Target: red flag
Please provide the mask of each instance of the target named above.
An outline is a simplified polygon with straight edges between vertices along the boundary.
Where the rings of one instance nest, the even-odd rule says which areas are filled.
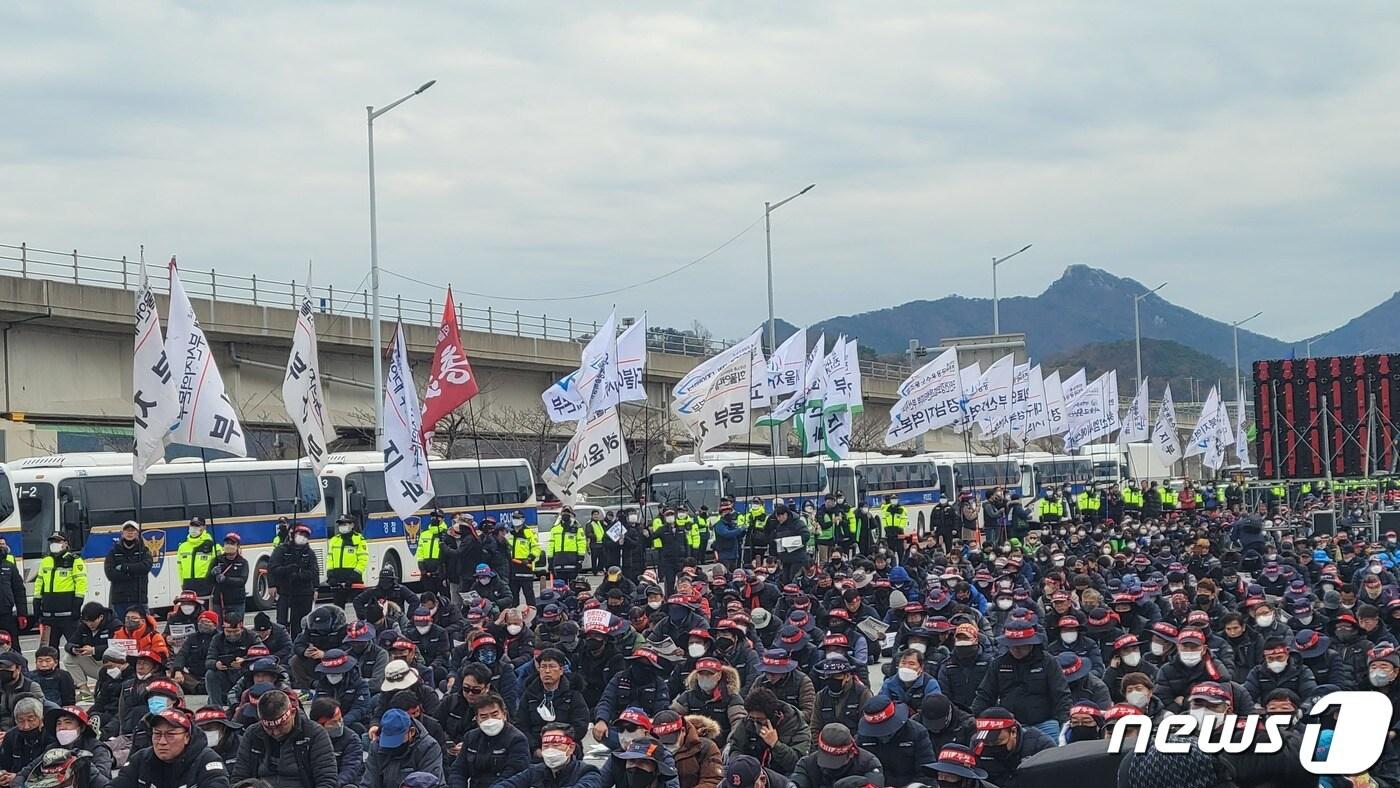
[[[442,418],[479,393],[479,388],[460,339],[452,294],[449,287],[429,378],[423,397],[422,440],[425,447],[429,446],[434,428]]]

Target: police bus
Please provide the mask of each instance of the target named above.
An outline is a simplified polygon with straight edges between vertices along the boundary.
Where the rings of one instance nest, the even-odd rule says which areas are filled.
[[[6,467],[0,463],[0,539],[5,542],[9,555],[13,557],[17,565],[22,568],[24,550],[21,519],[15,501],[12,479]]]
[[[185,457],[150,467],[145,484],[138,487],[132,479],[132,455],[127,453],[80,453],[31,458],[9,463],[19,521],[19,539],[5,535],[16,555],[23,555],[26,584],[31,590],[49,535],[61,532],[86,563],[87,599],[109,604],[110,594],[102,563],[127,519],[142,523],[142,537],[154,560],[147,601],[152,608],[170,606],[182,587],[177,564],[177,550],[186,537],[190,519],[200,516],[208,525],[217,551],[226,535],[237,532],[250,567],[250,608],[267,608],[272,602],[266,583],[266,569],[279,517],[291,518],[311,528],[311,544],[324,571],[327,520],[318,485],[307,460],[262,461],[238,458],[203,461]]]
[[[984,499],[989,491],[998,487],[1005,489],[1008,496],[1014,497],[1023,494],[1024,480],[1020,465],[1015,461],[1008,458],[953,452],[939,452],[920,456],[932,459],[940,468],[940,478],[945,478],[944,489],[950,491],[949,496],[967,494],[979,500]]]
[[[911,524],[920,534],[924,531],[935,505],[946,497],[952,486],[952,465],[940,465],[929,457],[908,457],[875,453],[852,453],[844,460],[827,463],[830,488],[833,492],[842,493],[853,507],[860,500],[877,511],[888,496],[894,496],[904,508]]]
[[[390,509],[385,485],[383,453],[370,451],[329,454],[320,479],[328,522],[335,523],[343,514],[354,520],[367,543],[369,558],[366,581],[371,583],[383,567],[391,567],[405,583],[420,578],[416,557],[420,532],[427,526],[431,512],[440,509],[448,520],[463,511],[480,521],[488,515],[505,524],[516,511],[522,513],[528,526],[535,528],[540,517],[532,468],[525,459],[491,459],[485,460],[428,458],[435,496],[424,509],[402,520]]]
[[[828,489],[828,473],[825,464],[817,458],[776,458],[744,453],[714,453],[705,455],[703,463],[685,460],[657,465],[652,468],[648,478],[649,502],[655,506],[685,508],[697,513],[703,505],[711,513],[717,513],[720,497],[733,496],[736,512],[745,512],[753,498],[762,499],[771,512],[771,502],[779,499],[800,510],[809,503],[819,507]]]
[[[1025,456],[1021,463],[1025,478],[1022,485],[1028,496],[1033,497],[1048,488],[1053,488],[1058,492],[1068,483],[1072,494],[1077,494],[1092,486],[1095,482],[1094,458],[1087,456],[1054,455],[1047,453],[1028,453],[1024,455],[1012,455],[1013,459],[1018,456]]]

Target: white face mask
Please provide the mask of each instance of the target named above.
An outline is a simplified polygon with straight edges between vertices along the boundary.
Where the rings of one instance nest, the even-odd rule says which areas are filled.
[[[688,655],[693,658],[698,658],[702,656],[706,653],[706,647],[702,644],[689,644],[687,650]]]
[[[662,600],[649,600],[647,603],[647,607],[652,610],[658,610],[662,605]]]
[[[626,520],[628,524],[634,524],[638,522],[638,518],[636,514],[628,514]]]
[[[909,683],[913,682],[919,677],[920,673],[917,669],[906,667],[900,667],[897,672],[898,673],[898,677],[902,682]]]
[[[1275,617],[1271,614],[1267,615],[1262,615],[1256,618],[1257,627],[1266,629],[1272,626],[1275,621]]]
[[[508,624],[506,628],[508,634],[512,636],[519,635],[522,630],[522,625],[518,624]]]
[[[432,626],[431,624],[422,624],[418,625],[415,625],[415,629],[421,634],[427,634],[431,630]]]
[[[1126,693],[1125,698],[1128,703],[1140,709],[1146,708],[1150,700],[1151,696],[1149,692],[1141,690],[1134,690]]]
[[[1121,660],[1127,667],[1137,667],[1141,662],[1141,656],[1140,652],[1134,651],[1125,653],[1122,655]]]
[[[1009,610],[1013,604],[1013,600],[1006,598],[998,598],[996,601],[996,607],[1002,611]]]
[[[1298,622],[1304,625],[1308,625],[1311,624],[1314,618],[1313,614],[1310,613],[1298,616],[1297,617]]]
[[[542,761],[546,767],[552,770],[556,770],[566,764],[570,757],[568,753],[560,749],[549,748],[541,751],[541,757]]]
[[[332,685],[338,685],[344,680],[344,674],[326,674],[326,681]]]
[[[67,746],[78,740],[81,732],[78,730],[67,729],[56,731],[55,735],[57,740],[60,745]]]
[[[1060,639],[1067,645],[1076,643],[1079,637],[1079,632],[1070,630],[1072,631],[1062,631],[1060,634]]]
[[[667,516],[663,518],[663,522],[667,525],[674,524],[675,520],[675,516]]]
[[[193,614],[195,610],[195,606],[193,605],[185,604],[180,606],[180,609],[183,614],[188,616]]]
[[[204,527],[192,526],[189,529],[189,533],[190,537],[195,538],[202,536],[204,532]]]
[[[207,740],[208,746],[213,747],[217,747],[221,740],[223,734],[218,730],[210,730],[204,732]],[[62,743],[62,739],[60,735],[59,741]]]
[[[1150,651],[1155,656],[1160,656],[1164,654],[1166,650],[1165,644],[1153,641],[1150,645]]]
[[[908,642],[908,648],[918,651],[921,654],[926,654],[928,647],[926,643],[920,642]]]
[[[1369,676],[1370,681],[1374,687],[1384,687],[1389,685],[1394,680],[1386,671],[1370,671]]]
[[[1272,660],[1266,662],[1268,670],[1276,674],[1282,673],[1286,668],[1288,664],[1287,660],[1282,661]]]
[[[1056,556],[1052,558],[1052,565],[1056,567],[1063,567],[1065,563],[1065,558],[1062,556]]]
[[[542,721],[547,722],[552,722],[556,720],[556,712],[550,704],[542,702],[537,708],[536,711]]]
[[[1213,718],[1222,716],[1211,710],[1204,708],[1194,708],[1189,711],[1190,716],[1196,719],[1199,725],[1209,718]]]
[[[54,555],[58,555],[65,552],[65,545],[62,543],[51,543],[49,546],[49,552]]]
[[[295,544],[302,546],[307,545],[309,541],[308,537],[303,534],[298,534],[294,539]]]
[[[1178,656],[1182,664],[1188,667],[1193,667],[1200,663],[1203,657],[1203,652],[1178,652]]]
[[[352,532],[353,526],[349,524],[345,524],[338,526],[338,532],[342,534],[348,534]]]
[[[483,733],[489,737],[493,737],[499,734],[504,729],[505,721],[498,719],[489,719],[478,722],[478,727]]]
[[[109,677],[113,679],[119,678],[122,672],[122,668],[113,666],[106,668],[106,672]]]
[[[635,731],[633,732],[620,732],[618,735],[619,744],[623,750],[627,749],[631,743],[643,734],[639,731]]]
[[[702,690],[706,692],[712,692],[718,685],[718,677],[706,677],[702,676],[697,678],[697,686]]]

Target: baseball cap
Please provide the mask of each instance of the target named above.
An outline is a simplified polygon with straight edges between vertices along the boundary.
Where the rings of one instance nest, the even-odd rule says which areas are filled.
[[[854,739],[846,725],[839,723],[830,723],[822,728],[817,741],[816,762],[822,769],[834,771],[845,766],[855,754],[857,749]]]
[[[755,757],[745,755],[732,755],[727,762],[722,784],[728,788],[752,788],[762,773],[763,767]]]
[[[389,749],[397,748],[403,744],[408,730],[413,725],[408,713],[400,709],[390,709],[385,712],[380,721],[379,742],[381,747]]]

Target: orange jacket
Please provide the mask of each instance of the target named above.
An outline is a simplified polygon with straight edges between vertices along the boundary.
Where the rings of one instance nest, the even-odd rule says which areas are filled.
[[[147,615],[145,624],[137,631],[128,631],[125,626],[119,627],[114,631],[112,638],[135,640],[135,651],[148,651],[158,653],[167,661],[170,657],[170,649],[165,639],[160,633],[156,621],[153,616]]]

